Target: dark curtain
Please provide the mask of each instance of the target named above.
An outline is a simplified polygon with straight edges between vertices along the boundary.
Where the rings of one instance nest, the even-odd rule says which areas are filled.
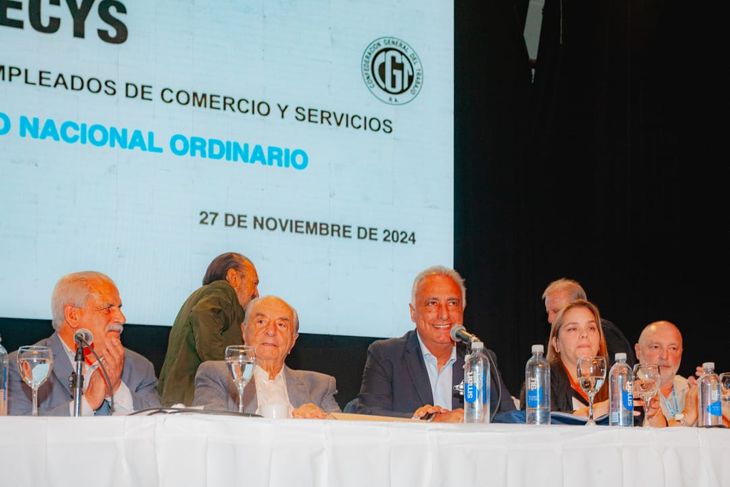
[[[469,304],[465,321],[498,353],[503,374],[514,394],[519,390],[531,343],[544,343],[549,330],[540,296],[547,283],[562,276],[579,280],[605,317],[615,322],[633,343],[647,323],[664,318],[676,323],[684,333],[685,350],[681,372],[688,375],[699,362],[714,360],[720,370],[730,370],[730,331],[727,306],[728,221],[724,194],[726,109],[726,76],[719,70],[723,44],[715,42],[714,21],[698,5],[676,2],[644,1],[593,2],[546,0],[534,80],[532,84],[523,37],[524,2],[490,1],[457,8],[456,43],[456,266],[467,278]]]

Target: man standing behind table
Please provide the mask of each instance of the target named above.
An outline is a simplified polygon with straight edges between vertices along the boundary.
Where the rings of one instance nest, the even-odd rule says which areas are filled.
[[[433,414],[433,420],[443,422],[463,422],[463,397],[454,391],[453,387],[461,383],[464,375],[464,359],[466,347],[453,341],[450,335],[451,327],[463,324],[463,314],[466,303],[465,287],[462,277],[454,270],[439,265],[426,269],[417,275],[413,284],[411,302],[409,306],[411,318],[417,327],[401,337],[375,341],[369,347],[360,390],[355,406],[355,411],[366,414],[421,418],[428,414]],[[487,348],[486,353],[492,358],[491,376],[492,392],[490,398],[492,412],[515,410],[514,403],[496,367],[496,354]],[[498,394],[501,398],[497,404]]]
[[[578,299],[587,300],[586,292],[580,284],[576,281],[571,279],[561,278],[550,283],[544,291],[542,296],[548,317],[547,320],[551,327],[558,313],[562,309],[568,304]],[[618,327],[613,323],[605,319],[601,318],[601,324],[608,349],[609,361],[613,364],[615,353],[620,352],[626,353],[628,365],[633,366],[636,362],[631,344]]]
[[[50,376],[38,389],[39,415],[68,416],[73,414],[74,401],[69,379],[74,369],[75,347],[74,334],[80,329],[87,329],[93,336],[92,346],[101,359],[111,383],[115,414],[125,414],[137,410],[161,405],[156,390],[157,381],[152,363],[141,355],[123,347],[120,338],[126,318],[121,310],[122,302],[114,282],[108,276],[97,272],[88,271],[69,274],[61,278],[55,286],[52,297],[52,323],[56,333],[35,345],[50,347],[53,358]],[[84,389],[81,404],[81,415],[109,415],[111,401],[106,383],[92,353],[87,358],[88,362],[83,365]],[[17,351],[9,355],[9,415],[30,415],[32,406],[31,388],[24,384],[19,374],[17,363]]]
[[[209,265],[203,279],[203,286],[192,293],[181,307],[170,332],[167,351],[161,372],[158,389],[164,406],[181,403],[187,406],[192,405],[194,394],[194,378],[199,365],[206,360],[223,360],[226,346],[242,344],[240,325],[244,318],[244,309],[251,300],[258,296],[259,279],[254,265],[249,259],[238,253],[229,252],[217,256]]]

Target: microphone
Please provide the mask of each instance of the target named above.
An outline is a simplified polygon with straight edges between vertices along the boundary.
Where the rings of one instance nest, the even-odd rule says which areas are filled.
[[[91,331],[84,328],[80,328],[75,332],[73,337],[76,347],[76,351],[74,360],[75,364],[75,368],[71,375],[70,381],[73,394],[73,416],[78,418],[81,414],[81,402],[83,391],[83,384],[84,380],[83,373],[84,354],[83,353],[84,347],[90,347],[91,342],[93,342],[93,335]]]
[[[91,331],[84,328],[79,328],[74,334],[74,340],[77,345],[85,346],[89,346],[93,341],[93,335]]]
[[[477,336],[467,331],[463,325],[456,325],[451,328],[450,333],[451,338],[456,342],[460,342],[464,343],[471,348],[471,345],[476,342],[483,343]],[[486,358],[490,365],[490,375],[494,376],[496,380],[497,397],[496,406],[492,408],[490,416],[492,420],[500,408],[502,397],[502,387],[501,378],[496,366],[489,353],[485,353]],[[462,383],[454,387],[454,391],[463,394],[464,389],[463,380]]]
[[[463,325],[457,325],[451,328],[450,333],[451,339],[456,342],[461,342],[470,345],[474,342],[481,342],[481,340],[475,335],[467,331]]]

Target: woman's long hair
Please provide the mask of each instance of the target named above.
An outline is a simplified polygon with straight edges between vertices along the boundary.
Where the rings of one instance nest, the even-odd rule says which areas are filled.
[[[554,341],[557,341],[560,330],[564,324],[564,317],[568,310],[575,308],[586,308],[593,314],[599,331],[599,348],[598,355],[604,357],[606,361],[606,366],[608,370],[609,362],[608,353],[599,310],[594,304],[584,299],[578,299],[565,306],[558,314],[552,325],[547,347],[548,351],[546,357],[551,365],[562,361],[560,354],[553,346]],[[608,379],[607,377],[602,387],[595,396],[595,402],[599,402],[608,399]]]

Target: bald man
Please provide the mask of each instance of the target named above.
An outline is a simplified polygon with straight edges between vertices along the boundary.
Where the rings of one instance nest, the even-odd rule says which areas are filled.
[[[661,410],[657,414],[656,421],[652,421],[653,426],[685,426],[694,425],[697,419],[697,386],[694,378],[686,379],[677,374],[681,361],[683,349],[683,342],[681,333],[677,326],[668,321],[656,321],[646,326],[643,330],[635,347],[635,351],[638,359],[642,364],[655,364],[659,366],[660,372],[660,391],[658,395]]]

